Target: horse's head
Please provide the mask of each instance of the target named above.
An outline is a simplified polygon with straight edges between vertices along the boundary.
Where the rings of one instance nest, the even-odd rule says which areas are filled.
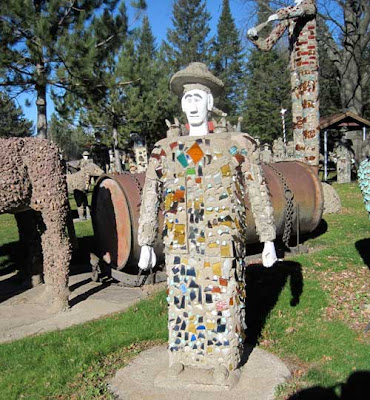
[[[82,169],[83,171],[88,173],[89,175],[93,177],[97,177],[103,174],[104,172],[99,166],[93,163],[87,163]]]

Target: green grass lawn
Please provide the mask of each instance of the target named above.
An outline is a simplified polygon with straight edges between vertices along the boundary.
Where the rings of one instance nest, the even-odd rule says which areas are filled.
[[[292,370],[292,380],[278,388],[277,399],[287,399],[294,392],[310,386],[332,387],[347,380],[350,375],[357,371],[370,369],[369,346],[369,333],[365,333],[369,315],[369,299],[368,268],[363,258],[369,257],[369,223],[357,184],[335,185],[341,197],[343,209],[341,214],[325,216],[327,232],[306,242],[311,249],[310,253],[288,258],[288,262],[270,269],[252,266],[248,272],[249,284],[247,304],[250,315],[249,330],[249,341],[258,341],[260,346],[282,358]],[[0,346],[0,399],[44,399],[48,398],[69,399],[112,398],[107,390],[107,379],[134,355],[153,344],[165,341],[167,337],[166,295],[162,292],[130,308],[127,312],[61,331],[28,338]],[[17,240],[17,233],[9,216],[0,216],[0,245]],[[88,221],[76,224],[78,237],[89,237],[92,231]]]

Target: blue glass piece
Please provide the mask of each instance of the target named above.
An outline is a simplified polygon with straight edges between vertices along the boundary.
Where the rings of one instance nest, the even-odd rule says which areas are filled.
[[[197,339],[195,335],[193,334],[191,338],[191,341],[195,341]]]
[[[227,325],[219,325],[217,328],[217,332],[220,333],[221,333],[225,332],[226,326]]]
[[[183,294],[185,294],[187,290],[186,286],[183,282],[180,286],[180,290],[181,290]]]
[[[237,148],[236,146],[232,146],[229,150],[229,152],[231,155],[235,155],[237,152]]]
[[[195,300],[196,296],[195,290],[194,292],[193,289],[190,293],[190,299],[191,301]]]
[[[203,325],[199,325],[197,328],[197,330],[204,330],[207,328]]]
[[[190,268],[188,268],[186,274],[188,276],[196,277],[196,273],[194,268],[192,267]]]
[[[175,256],[174,259],[174,264],[180,264],[180,257],[179,256]]]

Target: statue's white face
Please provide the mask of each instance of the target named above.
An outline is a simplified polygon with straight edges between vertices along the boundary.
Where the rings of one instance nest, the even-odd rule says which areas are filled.
[[[301,4],[303,0],[294,0],[294,1],[296,5],[300,5]]]
[[[207,122],[207,116],[208,110],[211,110],[213,105],[213,96],[202,90],[198,89],[194,89],[189,91],[188,91],[183,95],[181,103],[183,112],[186,114],[187,119],[190,126],[200,126]]]

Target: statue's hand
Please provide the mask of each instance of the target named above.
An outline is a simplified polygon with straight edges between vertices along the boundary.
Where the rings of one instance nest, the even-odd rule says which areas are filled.
[[[256,28],[254,27],[252,28],[250,28],[247,32],[247,37],[251,39],[255,39],[254,40],[258,39],[258,33]]]
[[[140,259],[139,260],[138,267],[143,270],[146,270],[152,268],[156,265],[156,255],[152,246],[145,245],[141,247]]]
[[[271,267],[277,260],[277,258],[274,243],[270,241],[264,243],[264,248],[262,252],[262,262],[264,267]]]
[[[279,18],[277,14],[274,14],[270,15],[267,21],[269,22],[274,21],[279,19]]]

